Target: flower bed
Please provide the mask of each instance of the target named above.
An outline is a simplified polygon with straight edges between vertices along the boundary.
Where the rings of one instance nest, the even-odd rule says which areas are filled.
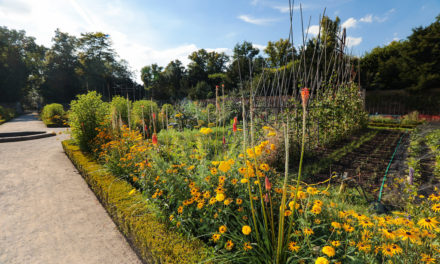
[[[134,189],[131,185],[108,172],[99,164],[95,162],[90,155],[86,155],[80,151],[78,146],[74,145],[72,141],[68,140],[62,142],[63,147],[67,155],[76,166],[120,230],[125,236],[138,254],[145,263],[197,263],[208,259],[210,255],[210,251],[202,242],[185,238],[169,229],[166,225],[157,218],[154,212],[157,211],[157,207],[147,201],[144,196]]]

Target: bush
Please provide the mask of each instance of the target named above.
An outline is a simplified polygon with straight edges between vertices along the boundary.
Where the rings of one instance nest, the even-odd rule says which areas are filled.
[[[132,102],[131,101],[120,96],[116,96],[112,98],[111,107],[111,112],[113,116],[113,120],[119,120],[120,117],[122,121],[122,122],[128,125],[129,121],[128,114],[129,114],[129,110],[132,106]]]
[[[63,107],[61,104],[53,103],[51,104],[45,105],[42,111],[41,116],[42,119],[45,124],[49,126],[52,125],[62,126],[65,123],[66,119],[66,112],[65,112]]]
[[[82,149],[89,152],[93,147],[92,141],[98,133],[97,129],[104,124],[108,110],[108,105],[101,100],[101,95],[93,91],[86,94],[76,96],[79,99],[71,101],[71,109],[69,113],[69,122],[71,129],[72,136]]]
[[[85,155],[69,140],[61,142],[67,155],[79,170],[108,213],[145,263],[198,263],[205,261],[212,256],[211,249],[198,240],[185,238],[170,229],[153,213],[158,210],[154,204],[150,202],[140,193],[134,190],[129,183],[122,181]]]
[[[150,132],[152,132],[154,128],[153,125],[152,117],[153,113],[158,114],[159,110],[159,109],[156,103],[152,101],[148,100],[140,100],[133,103],[132,116],[132,123],[135,127],[142,128],[142,116],[144,119],[145,125],[148,127]],[[157,117],[156,119],[156,125],[155,123],[156,129],[160,128],[158,126]]]
[[[15,111],[13,109],[9,108],[5,108],[1,106],[0,107],[0,124],[5,122],[15,117],[16,115]]]

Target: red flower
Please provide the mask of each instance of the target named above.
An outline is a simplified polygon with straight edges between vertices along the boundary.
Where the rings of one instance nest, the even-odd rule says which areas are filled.
[[[265,178],[265,185],[266,191],[270,191],[271,187],[271,184],[267,176]]]
[[[153,121],[156,119],[156,114],[154,112],[152,113]]]
[[[226,143],[225,137],[223,135],[222,142],[224,146]]]
[[[159,144],[158,143],[158,141],[156,133],[153,133],[152,138],[152,143],[155,145]]]
[[[308,88],[302,88],[301,93],[302,103],[304,107],[306,106],[310,95],[310,89]]]
[[[233,130],[234,134],[237,130],[237,124],[238,122],[237,117],[234,117],[233,128]]]

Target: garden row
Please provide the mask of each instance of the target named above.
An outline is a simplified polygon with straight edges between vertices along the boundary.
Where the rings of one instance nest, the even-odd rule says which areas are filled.
[[[76,144],[84,151],[90,151],[95,159],[117,178],[130,184],[143,195],[143,199],[154,208],[154,215],[173,232],[181,233],[186,237],[196,237],[214,250],[214,256],[208,260],[224,263],[297,263],[302,261],[320,263],[350,262],[355,263],[381,263],[386,260],[402,263],[414,263],[438,258],[437,237],[440,194],[435,194],[416,206],[402,206],[402,211],[388,216],[377,216],[367,213],[365,205],[353,204],[345,196],[350,194],[338,195],[328,182],[317,186],[301,182],[301,173],[290,172],[288,166],[301,159],[305,149],[315,152],[321,147],[348,137],[366,125],[365,118],[355,95],[356,90],[349,88],[340,94],[328,92],[327,106],[320,108],[313,101],[308,104],[308,90],[304,91],[297,107],[280,114],[286,117],[281,124],[275,116],[263,118],[246,114],[246,107],[242,113],[243,119],[234,111],[227,111],[220,99],[216,106],[201,107],[195,103],[188,103],[183,106],[163,106],[160,110],[152,101],[138,101],[133,103],[123,98],[116,98],[110,103],[104,103],[96,93],[81,95],[71,105],[69,121]],[[328,154],[330,158],[339,159],[373,138],[377,132],[368,132],[357,141]],[[414,186],[404,182],[399,182],[407,191],[401,195],[414,201]],[[285,168],[278,161],[285,159]],[[302,123],[295,119],[302,116]]]

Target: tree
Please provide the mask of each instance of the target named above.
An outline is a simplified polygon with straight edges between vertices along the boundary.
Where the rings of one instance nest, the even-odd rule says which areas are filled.
[[[268,56],[267,60],[268,60],[270,67],[276,68],[278,67],[285,66],[287,63],[292,61],[296,54],[296,50],[293,46],[289,39],[282,39],[282,37],[279,41],[273,42],[269,41],[264,51]]]
[[[46,53],[44,67],[45,80],[40,89],[42,94],[47,102],[70,102],[75,96],[81,92],[79,76],[77,75],[76,70],[80,65],[77,54],[78,40],[77,38],[66,33],[61,32],[57,28],[54,38],[52,39],[53,43],[52,47]]]
[[[264,65],[264,60],[260,55],[259,57],[260,50],[254,47],[251,42],[244,41],[243,43],[237,43],[234,48],[233,53],[233,60],[228,69],[228,76],[231,81],[235,84],[239,84],[243,81],[248,81],[254,76],[261,73],[262,69]]]
[[[33,88],[41,82],[41,63],[44,56],[45,48],[36,44],[34,38],[26,36],[25,31],[10,30],[5,27],[0,27],[0,87],[1,101],[6,102],[15,102],[20,100]]]

